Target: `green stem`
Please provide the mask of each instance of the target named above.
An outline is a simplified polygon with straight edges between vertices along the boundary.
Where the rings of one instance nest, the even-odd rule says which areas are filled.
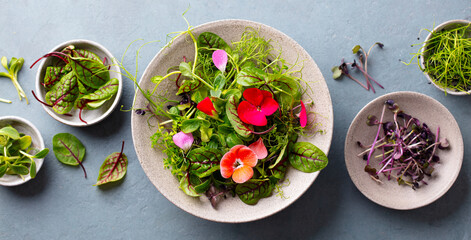
[[[8,103],[12,103],[12,101],[1,98],[0,97],[0,102]]]
[[[212,90],[215,90],[214,87],[209,84],[200,77],[197,75],[193,73],[193,76],[203,83],[204,84],[209,88]]]

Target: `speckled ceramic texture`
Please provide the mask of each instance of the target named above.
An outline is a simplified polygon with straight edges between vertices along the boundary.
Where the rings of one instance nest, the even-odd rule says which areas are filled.
[[[110,63],[110,79],[115,78],[119,79],[119,85],[117,93],[109,100],[103,104],[100,108],[93,110],[83,110],[82,115],[82,119],[87,122],[86,124],[79,119],[79,109],[72,109],[69,113],[73,116],[68,116],[63,114],[59,114],[52,110],[52,108],[44,105],[42,105],[43,109],[53,118],[58,121],[67,125],[81,127],[89,126],[97,123],[106,118],[117,106],[121,97],[123,84],[122,83],[121,71],[113,55],[103,46],[93,41],[81,39],[71,40],[60,44],[49,51],[49,52],[60,51],[64,48],[70,45],[73,45],[77,48],[88,50],[98,55],[102,60],[106,57],[108,65]],[[53,57],[49,57],[42,60],[36,75],[36,93],[39,99],[45,102],[46,89],[41,84],[44,78],[46,68],[54,63],[54,62],[59,61],[58,58]]]
[[[5,116],[0,118],[0,128],[10,125],[16,129],[20,133],[31,136],[32,140],[32,147],[39,149],[45,149],[45,145],[42,137],[38,129],[30,122],[26,119],[14,116]],[[0,185],[7,186],[16,186],[24,183],[32,179],[29,174],[24,176],[24,179],[17,175],[9,175],[5,174],[4,176],[0,178]],[[36,172],[40,172],[39,171],[43,163],[44,159],[35,159],[36,167]]]
[[[221,222],[247,222],[263,218],[273,214],[285,208],[298,199],[313,183],[319,173],[305,173],[289,168],[286,178],[290,180],[289,186],[283,188],[283,193],[288,198],[282,198],[274,195],[260,200],[255,206],[245,205],[238,197],[234,198],[230,196],[219,204],[217,209],[213,209],[206,197],[195,198],[185,195],[179,188],[179,184],[177,180],[168,169],[164,169],[162,160],[165,156],[160,150],[151,147],[150,137],[157,129],[148,127],[147,116],[132,114],[132,130],[134,145],[142,167],[150,180],[165,197],[180,208],[196,216],[209,220]],[[311,110],[318,114],[309,116],[315,118],[325,132],[308,139],[301,138],[300,141],[309,141],[316,145],[326,153],[328,153],[332,139],[333,119],[332,103],[328,89],[324,79],[316,64],[306,51],[292,39],[276,29],[259,23],[242,20],[222,20],[197,26],[193,32],[197,37],[200,33],[208,31],[216,33],[228,42],[240,40],[241,35],[248,26],[259,30],[260,36],[272,40],[275,47],[281,46],[283,51],[283,58],[292,64],[298,60],[304,60],[303,79],[307,80],[314,91],[308,91],[316,104]],[[145,89],[153,88],[150,78],[156,75],[164,75],[169,67],[177,65],[182,61],[182,57],[193,58],[194,54],[194,47],[190,38],[178,37],[171,47],[162,49],[149,64],[140,82],[141,86]],[[175,93],[177,89],[174,82],[166,81],[160,85],[158,91],[169,90],[168,95],[176,99]],[[136,107],[144,107],[147,103],[139,92],[136,97]]]
[[[435,29],[431,32],[436,32],[441,30],[444,29],[448,30],[456,27],[457,26],[462,26],[467,25],[471,23],[471,21],[465,20],[450,20],[441,24],[434,28]],[[437,88],[442,91],[452,95],[460,95],[462,96],[471,94],[471,90],[467,92],[457,92],[451,89],[447,88],[446,89],[439,86],[434,82],[426,72],[424,72],[424,74],[429,81]],[[432,33],[429,33],[424,42],[422,50],[422,55],[420,59],[420,64],[422,68],[423,70],[424,68],[424,53],[427,49],[427,43],[432,36]],[[468,35],[468,37],[471,37],[471,30]]]
[[[355,117],[349,128],[345,142],[345,160],[349,175],[357,188],[368,198],[374,202],[385,207],[401,210],[415,209],[430,204],[445,194],[455,181],[460,171],[463,159],[464,150],[463,139],[458,124],[450,112],[440,103],[434,99],[423,94],[412,92],[394,92],[377,98],[366,105]],[[363,170],[367,162],[361,157],[356,156],[364,150],[358,146],[357,141],[370,145],[377,134],[377,126],[370,126],[366,125],[367,116],[371,114],[380,118],[384,102],[389,99],[394,100],[404,112],[426,123],[434,134],[440,126],[440,138],[447,138],[450,144],[450,149],[437,151],[440,160],[431,176],[423,178],[429,185],[422,185],[416,191],[406,185],[398,185],[395,179],[388,181],[384,175],[379,175],[382,184],[375,181]],[[393,114],[386,108],[383,122],[393,120]],[[370,166],[380,169],[379,161],[370,161]]]

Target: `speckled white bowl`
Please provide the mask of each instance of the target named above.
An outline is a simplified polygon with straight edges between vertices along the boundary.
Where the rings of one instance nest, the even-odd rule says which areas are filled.
[[[43,108],[51,117],[60,122],[70,126],[83,127],[95,124],[101,121],[111,114],[118,104],[122,94],[122,90],[123,86],[120,68],[119,68],[113,55],[104,47],[98,43],[93,41],[81,39],[76,39],[65,42],[58,45],[48,52],[60,51],[69,45],[73,45],[77,48],[88,50],[93,52],[98,55],[102,59],[107,58],[107,61],[112,61],[110,69],[110,78],[117,78],[119,81],[119,87],[117,93],[112,98],[99,108],[94,110],[83,110],[82,117],[87,123],[87,125],[79,119],[79,109],[74,109],[70,112],[71,116],[56,113],[52,108],[41,104]],[[36,93],[39,99],[44,102],[46,93],[45,88],[40,84],[44,78],[46,68],[54,63],[54,62],[59,60],[54,57],[49,57],[43,60],[39,66],[36,77]]]
[[[283,193],[287,198],[281,198],[274,195],[260,200],[255,206],[246,205],[238,197],[234,198],[230,196],[219,204],[217,210],[213,209],[206,197],[195,198],[185,195],[179,188],[178,182],[169,169],[164,169],[163,162],[164,154],[159,150],[151,147],[150,138],[157,128],[150,128],[147,121],[148,117],[132,114],[132,132],[134,144],[141,165],[150,180],[167,199],[182,209],[198,217],[213,221],[234,223],[251,221],[263,218],[273,214],[287,207],[299,198],[313,183],[319,173],[303,173],[292,168],[288,170],[286,178],[290,180],[289,186],[283,187]],[[307,93],[313,97],[315,105],[311,110],[317,112],[316,119],[326,134],[317,134],[313,137],[308,139],[301,138],[300,141],[308,141],[316,145],[327,154],[331,144],[333,128],[333,116],[332,103],[327,85],[317,65],[305,50],[291,38],[276,29],[259,23],[243,20],[222,20],[201,25],[195,28],[193,32],[196,36],[203,32],[209,31],[217,34],[229,43],[240,39],[241,35],[248,26],[259,30],[261,36],[272,40],[274,45],[282,47],[284,59],[291,63],[304,60],[302,73],[305,80],[309,82],[311,88]],[[156,75],[164,75],[169,67],[177,65],[181,62],[183,56],[194,58],[194,47],[190,40],[180,37],[174,41],[171,47],[162,49],[154,58],[147,67],[141,79],[140,84],[143,89],[152,89],[154,85],[150,82],[150,78]],[[168,96],[176,99],[175,93],[177,89],[174,82],[167,81],[162,83],[157,91],[168,90]],[[147,102],[139,92],[136,96],[136,108],[145,107]],[[311,205],[316,206],[315,201]]]
[[[441,24],[434,28],[432,32],[428,34],[423,45],[420,60],[420,64],[422,69],[424,69],[425,65],[424,64],[424,58],[425,60],[424,54],[426,52],[427,48],[427,43],[435,32],[437,32],[443,29],[447,29],[445,30],[456,28],[456,26],[461,26],[466,25],[471,23],[471,21],[465,20],[450,20]],[[446,89],[442,87],[437,85],[431,78],[428,74],[427,72],[423,72],[428,80],[437,88],[442,91],[448,93],[446,94],[457,95],[462,96],[471,94],[471,90],[467,92],[462,92],[460,91],[458,92],[451,89],[447,88]],[[469,34],[471,38],[471,30]]]
[[[42,137],[39,131],[32,123],[25,119],[20,117],[12,116],[4,116],[0,118],[0,128],[10,125],[16,129],[20,133],[31,136],[32,140],[32,146],[37,149],[44,149],[45,145]],[[20,176],[16,175],[9,175],[5,174],[4,176],[0,178],[0,185],[7,186],[16,186],[25,183],[31,179],[30,175],[24,175],[24,181]],[[39,171],[43,163],[44,159],[35,159],[36,167],[36,172],[40,172]]]
[[[430,204],[445,194],[455,181],[460,171],[463,159],[464,149],[463,141],[459,126],[450,112],[440,103],[431,97],[415,92],[394,92],[377,98],[366,105],[357,115],[352,122],[348,131],[345,142],[345,161],[348,172],[355,186],[368,198],[374,202],[385,207],[401,210],[415,209]],[[371,144],[377,132],[378,126],[368,126],[366,122],[369,114],[380,117],[384,102],[389,99],[394,100],[404,112],[426,123],[434,133],[440,126],[440,137],[447,138],[450,144],[450,148],[446,150],[438,150],[440,162],[436,165],[431,177],[424,177],[429,185],[422,185],[416,191],[406,185],[400,185],[393,179],[389,181],[384,175],[379,175],[382,184],[374,181],[364,170],[366,163],[361,156],[356,156],[364,150],[358,146],[357,141],[367,144]],[[390,110],[386,109],[383,122],[393,120],[393,115]],[[371,166],[379,169],[379,161],[370,161]]]

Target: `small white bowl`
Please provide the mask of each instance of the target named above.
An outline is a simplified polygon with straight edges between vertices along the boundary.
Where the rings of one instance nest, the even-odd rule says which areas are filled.
[[[443,29],[447,30],[455,28],[458,26],[462,26],[467,25],[471,23],[471,21],[465,20],[450,20],[441,24],[434,28],[432,32],[428,34],[423,45],[422,50],[420,57],[420,61],[421,69],[425,68],[424,60],[425,58],[425,54],[424,54],[427,48],[427,44],[431,37],[432,37],[433,33],[437,32]],[[446,88],[446,89],[442,87],[437,85],[431,78],[428,74],[427,72],[423,72],[428,80],[437,88],[442,91],[452,95],[469,95],[471,94],[471,90],[467,92],[455,91],[452,89]],[[470,34],[471,36],[471,31]]]
[[[118,104],[122,94],[122,88],[123,86],[120,68],[117,64],[116,60],[112,54],[104,47],[98,43],[88,40],[78,39],[76,40],[71,40],[58,45],[49,51],[50,52],[60,51],[70,45],[74,45],[76,48],[88,50],[95,53],[102,59],[107,58],[107,61],[112,61],[109,73],[110,73],[110,78],[117,78],[119,81],[119,85],[118,90],[115,96],[98,109],[92,110],[83,110],[82,115],[82,119],[88,123],[86,124],[79,119],[79,109],[74,109],[70,112],[71,116],[57,113],[48,106],[42,105],[45,111],[56,120],[67,125],[80,127],[89,126],[99,122],[106,118],[115,108]],[[36,79],[36,92],[37,96],[41,101],[45,102],[46,89],[41,84],[44,78],[46,68],[58,60],[58,58],[52,57],[41,60],[42,61],[37,72]]]
[[[45,145],[42,137],[39,131],[32,123],[27,120],[20,117],[12,116],[4,116],[0,118],[0,128],[7,126],[5,125],[10,125],[16,129],[20,133],[31,136],[32,140],[32,146],[37,149],[41,150],[45,148]],[[18,175],[9,175],[5,174],[4,176],[0,178],[0,185],[7,186],[16,186],[24,183],[30,180],[31,178],[29,174],[23,176],[24,180]],[[36,172],[40,172],[39,171],[43,163],[44,159],[35,159],[36,167]]]
[[[452,114],[438,101],[421,93],[411,92],[394,92],[379,97],[373,100],[360,110],[350,125],[345,141],[345,147],[344,151],[346,167],[353,182],[360,192],[373,202],[385,207],[400,210],[408,210],[426,206],[443,196],[451,187],[459,175],[463,160],[464,152],[464,145],[462,135],[458,124]],[[369,174],[364,171],[366,161],[357,155],[365,150],[357,145],[358,141],[365,144],[371,144],[377,133],[378,126],[368,126],[366,122],[369,114],[380,117],[385,100],[393,99],[405,113],[411,115],[420,121],[425,122],[434,134],[440,126],[440,138],[447,138],[450,145],[449,149],[441,150],[436,153],[441,159],[436,165],[431,177],[425,178],[428,183],[415,190],[405,185],[399,185],[393,177],[389,182],[386,176],[379,175],[382,184],[372,180]],[[394,118],[390,110],[386,109],[383,122],[390,121]],[[373,160],[369,164],[376,169],[381,168],[379,161]]]

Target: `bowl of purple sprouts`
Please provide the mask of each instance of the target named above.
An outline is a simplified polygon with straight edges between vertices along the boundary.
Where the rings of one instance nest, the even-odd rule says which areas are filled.
[[[352,122],[348,131],[345,143],[345,161],[350,177],[358,189],[368,198],[374,202],[385,207],[401,210],[415,209],[432,203],[448,191],[455,181],[461,168],[464,151],[463,139],[458,125],[451,113],[440,103],[434,99],[423,94],[412,92],[394,92],[377,98],[366,105],[357,115]]]

